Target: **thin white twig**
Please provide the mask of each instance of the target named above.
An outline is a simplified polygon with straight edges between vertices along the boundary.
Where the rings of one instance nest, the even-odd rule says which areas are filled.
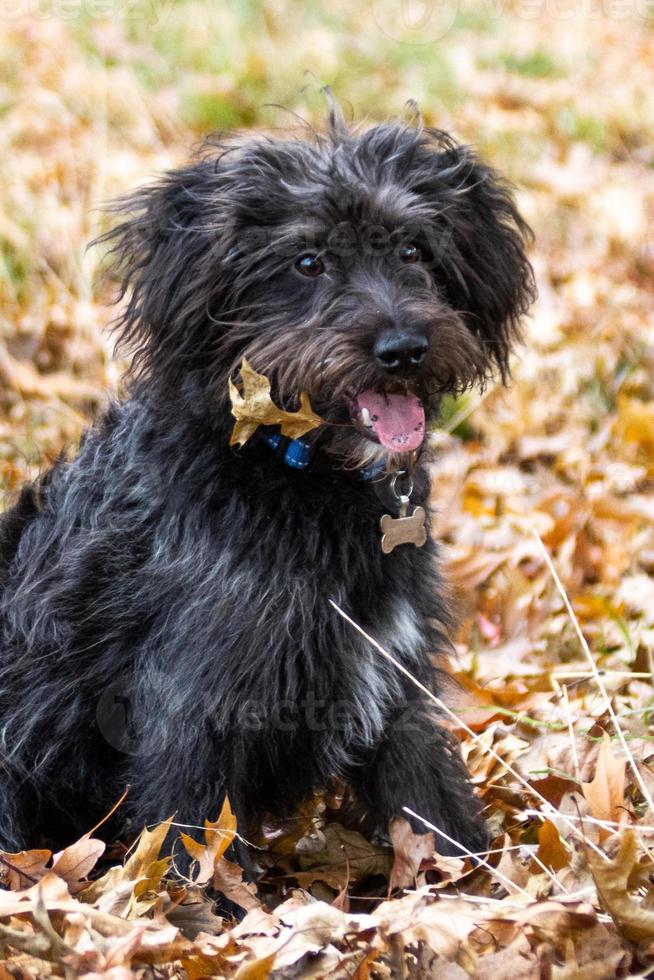
[[[505,847],[492,849],[484,852],[472,852],[462,848],[468,857],[473,857],[477,860],[495,854],[502,854],[512,851],[517,851],[526,852],[529,859],[535,861],[558,888],[560,888],[564,893],[569,894],[568,890],[557,877],[554,872],[550,869],[538,858],[535,847],[518,844]],[[419,818],[423,823],[427,824],[426,820],[413,813],[408,807],[402,808],[407,812]],[[436,831],[446,838],[447,836],[441,831]],[[457,841],[457,847],[463,847]],[[485,860],[479,862],[485,864]]]
[[[249,847],[262,851],[267,849],[255,844],[244,837],[236,831],[228,831],[213,827],[208,828],[205,826],[171,821],[170,826],[179,828],[201,830],[206,832],[208,830],[217,834],[224,838],[228,836],[232,839],[237,839]]]
[[[455,901],[465,901],[477,905],[498,905],[505,909],[513,904],[509,901],[511,897],[498,899],[479,895],[470,895],[459,892],[451,894],[441,890],[437,892],[439,901],[443,899]]]
[[[602,827],[608,830],[618,830],[627,828],[637,832],[647,832],[654,833],[654,826],[644,825],[636,823],[634,824],[626,824],[618,821],[604,820],[587,816],[579,816],[570,814],[569,819],[584,823],[591,823]],[[541,812],[534,809],[526,809],[522,812],[529,816],[537,816]]]
[[[489,905],[499,905],[505,910],[515,906],[522,908],[522,905],[511,901],[512,896],[500,899],[491,898],[486,896],[476,895],[471,895],[460,892],[452,894],[442,890],[438,890],[438,900],[466,901],[472,904]],[[565,902],[567,906],[571,902],[579,901],[586,895],[594,895],[596,891],[595,886],[589,886],[557,899],[561,902]]]
[[[599,847],[592,842],[587,840],[574,823],[568,820],[566,816],[558,812],[555,807],[516,770],[476,733],[438,697],[416,678],[397,660],[360,626],[333,600],[328,599],[332,606],[343,618],[347,622],[369,642],[439,708],[470,736],[482,749],[485,753],[489,754],[494,758],[522,785],[534,796],[540,800],[548,814],[553,814],[568,824],[570,830],[606,861],[610,860]]]
[[[654,675],[650,672],[643,672],[625,671],[598,669],[597,671],[601,677],[612,678],[641,679],[651,679]],[[594,671],[568,670],[556,670],[551,674],[555,679],[564,678],[569,679],[580,678],[590,678],[595,676]]]
[[[569,894],[568,890],[556,875],[552,869],[548,868],[546,864],[538,857],[537,853],[533,853],[531,857],[540,867],[545,874],[551,879],[553,883],[567,895]]]
[[[640,791],[651,812],[654,813],[654,802],[639,771],[635,760],[629,748],[613,706],[587,642],[580,627],[578,619],[573,609],[566,591],[562,584],[551,558],[537,530],[532,528],[533,534],[539,544],[541,551],[563,601],[591,670],[597,686],[605,701],[606,707],[623,750],[631,768]]]
[[[566,718],[570,737],[571,751],[572,753],[575,777],[579,784],[581,781],[579,760],[576,743],[571,709],[568,692],[567,685],[563,684],[561,689],[563,693],[563,698],[565,706]]]
[[[530,902],[534,902],[534,897],[528,892],[520,886],[513,882],[501,872],[490,864],[484,859],[475,855],[475,860],[482,865],[495,877],[507,887],[515,890],[519,893],[528,898]],[[459,848],[467,857],[473,857],[473,853],[469,851],[462,845],[447,834],[408,807],[404,806],[403,810],[408,814],[416,819],[420,820],[425,826],[449,842]]]
[[[519,844],[504,847],[491,849],[486,851],[478,852],[469,852],[469,855],[476,858],[480,856],[488,856],[494,854],[502,854],[508,851],[514,851],[514,850],[526,852],[531,856],[530,848],[536,845]]]
[[[486,388],[483,392],[471,397],[469,402],[465,405],[453,416],[446,423],[440,430],[450,434],[476,410],[497,386],[492,384]]]

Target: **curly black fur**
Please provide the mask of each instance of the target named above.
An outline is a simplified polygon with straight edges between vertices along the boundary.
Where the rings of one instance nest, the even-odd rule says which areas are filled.
[[[129,784],[129,794],[105,832],[117,835],[175,814],[178,822],[196,825],[215,815],[226,791],[247,835],[267,816],[287,815],[334,775],[351,785],[371,827],[381,831],[408,806],[473,851],[484,847],[485,829],[458,753],[415,687],[334,612],[332,598],[391,652],[420,682],[439,691],[432,655],[447,649],[450,615],[431,540],[422,550],[407,544],[384,556],[379,547],[379,519],[387,509],[382,486],[361,478],[360,468],[381,450],[352,424],[347,405],[364,388],[388,390],[388,379],[371,351],[382,330],[419,329],[429,341],[421,369],[392,381],[417,393],[433,419],[442,395],[507,373],[508,358],[534,290],[524,246],[528,231],[505,184],[469,150],[441,132],[389,122],[360,133],[347,129],[334,109],[325,134],[310,140],[236,136],[207,144],[197,160],[117,204],[123,221],[107,235],[127,300],[118,326],[121,343],[133,351],[128,400],[112,407],[87,434],[76,459],[59,461],[42,481],[26,490],[0,523],[0,847],[12,850],[40,843],[66,844],[100,819]],[[309,437],[314,462],[306,472],[292,469],[256,435],[243,449],[231,448],[227,380],[244,357],[269,377],[278,403],[292,408],[304,389],[327,423]],[[323,257],[326,272],[314,279],[301,276],[293,264],[306,251]],[[419,463],[412,505],[428,500],[427,470]],[[397,251],[406,241],[418,245],[423,261],[403,265]]]

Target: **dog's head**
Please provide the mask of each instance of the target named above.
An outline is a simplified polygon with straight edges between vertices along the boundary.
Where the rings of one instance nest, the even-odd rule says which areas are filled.
[[[119,203],[125,220],[109,234],[129,299],[119,323],[122,341],[134,350],[133,378],[171,394],[192,381],[218,412],[227,413],[227,380],[246,356],[252,367],[269,378],[277,403],[292,410],[302,390],[309,393],[314,410],[329,422],[320,435],[330,449],[360,466],[381,453],[409,452],[419,446],[442,395],[484,383],[494,373],[506,379],[511,348],[519,336],[519,322],[534,297],[533,275],[524,248],[530,232],[518,213],[508,187],[468,149],[440,131],[397,122],[353,132],[332,109],[325,134],[307,138],[235,137],[208,143],[197,161]]]

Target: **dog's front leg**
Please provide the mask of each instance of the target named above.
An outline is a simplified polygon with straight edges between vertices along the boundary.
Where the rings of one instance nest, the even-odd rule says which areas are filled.
[[[168,740],[164,751],[136,753],[132,756],[128,776],[130,788],[124,807],[134,831],[138,832],[145,826],[150,827],[172,817],[173,821],[165,849],[171,849],[174,843],[182,865],[187,864],[183,849],[178,842],[180,831],[199,841],[204,841],[204,820],[215,820],[222,806],[226,789],[222,769],[224,763],[219,744],[211,741],[210,733],[200,726],[194,730],[189,726],[183,729],[175,729],[176,738]]]
[[[488,836],[481,813],[481,804],[473,792],[455,741],[449,733],[438,724],[428,706],[413,700],[392,717],[383,737],[363,764],[355,769],[350,782],[367,811],[367,823],[386,833],[391,819],[402,816],[409,820],[414,831],[421,834],[429,831],[425,823],[410,816],[404,811],[405,806],[448,836],[435,835],[436,850],[443,855],[460,855],[466,851],[476,853],[485,851]]]

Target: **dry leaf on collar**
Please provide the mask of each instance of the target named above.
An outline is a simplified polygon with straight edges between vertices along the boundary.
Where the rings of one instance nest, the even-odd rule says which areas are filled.
[[[324,420],[313,412],[307,391],[300,394],[300,409],[295,412],[284,411],[275,405],[270,396],[270,383],[265,376],[254,371],[244,357],[241,366],[242,396],[230,378],[228,384],[232,413],[237,420],[230,439],[230,445],[244,445],[251,437],[260,425],[280,425],[282,435],[292,439],[298,438],[315,428],[324,424]]]

